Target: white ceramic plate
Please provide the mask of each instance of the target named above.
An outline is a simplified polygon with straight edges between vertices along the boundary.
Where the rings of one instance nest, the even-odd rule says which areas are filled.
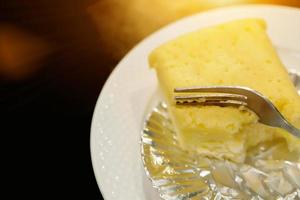
[[[140,150],[140,136],[145,115],[150,108],[150,102],[153,102],[154,95],[157,88],[157,82],[154,71],[150,70],[148,66],[147,57],[152,50],[161,44],[180,35],[208,26],[238,18],[253,17],[262,18],[266,20],[268,25],[268,33],[273,43],[277,49],[284,64],[289,68],[293,68],[300,72],[300,9],[285,7],[261,5],[230,7],[221,9],[217,9],[202,13],[183,19],[164,28],[155,33],[143,41],[132,50],[117,66],[107,81],[100,95],[94,113],[91,130],[91,153],[94,172],[99,186],[103,195],[106,200],[155,200],[159,198],[156,190],[152,189],[150,181],[146,178],[141,159]]]

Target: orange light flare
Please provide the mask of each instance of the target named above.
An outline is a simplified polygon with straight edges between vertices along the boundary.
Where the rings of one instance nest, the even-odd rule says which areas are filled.
[[[283,5],[296,6],[300,7],[300,0],[99,0],[88,8],[88,12],[96,24],[101,42],[107,56],[117,62],[121,58],[138,42],[151,33],[163,26],[182,17],[213,8],[224,6],[247,4],[279,4]]]
[[[51,51],[48,43],[44,40],[24,30],[22,30],[12,25],[0,24],[0,78],[3,79],[14,80],[18,80],[27,78],[31,76],[38,70],[41,65],[39,64],[42,59]]]

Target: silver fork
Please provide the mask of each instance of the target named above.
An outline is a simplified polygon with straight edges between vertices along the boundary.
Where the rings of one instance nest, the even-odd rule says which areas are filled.
[[[175,95],[174,99],[177,105],[207,105],[230,106],[244,106],[255,112],[259,118],[259,122],[269,126],[276,127],[284,129],[293,135],[300,138],[300,130],[298,129],[288,122],[268,98],[256,91],[250,88],[238,86],[214,86],[210,87],[198,87],[176,88],[174,89],[174,93],[183,93],[180,95]]]

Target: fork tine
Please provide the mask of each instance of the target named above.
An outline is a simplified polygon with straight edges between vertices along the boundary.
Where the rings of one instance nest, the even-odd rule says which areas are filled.
[[[184,99],[176,100],[176,104],[179,105],[198,105],[205,106],[209,105],[224,106],[233,106],[238,107],[243,106],[247,106],[247,103],[242,101],[234,100],[212,100],[200,101],[193,99],[189,99],[188,98]]]
[[[244,90],[248,88],[243,87],[225,86],[203,86],[199,87],[186,87],[176,88],[174,89],[174,93],[193,93],[197,92],[204,93],[202,92],[211,93],[225,93],[236,94],[240,94],[242,90],[243,91],[246,91]]]
[[[247,100],[247,96],[235,94],[223,94],[217,93],[219,94],[199,94],[183,95],[179,95],[174,97],[175,100],[187,100],[185,99],[192,100],[200,101],[213,100],[236,100],[243,101]]]

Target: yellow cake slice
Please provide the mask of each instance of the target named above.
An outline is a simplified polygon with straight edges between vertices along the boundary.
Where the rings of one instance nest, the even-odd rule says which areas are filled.
[[[279,59],[266,33],[266,23],[260,19],[241,19],[210,27],[182,36],[161,46],[153,51],[149,58],[150,66],[156,70],[160,85],[169,108],[172,120],[177,130],[180,145],[187,150],[196,151],[204,155],[211,156],[222,159],[226,158],[239,162],[243,162],[248,149],[262,142],[269,141],[280,141],[286,143],[289,151],[300,152],[300,141],[283,130],[266,126],[258,123],[258,118],[254,113],[241,109],[230,107],[206,106],[177,106],[174,101],[173,89],[177,87],[228,85],[232,86],[236,85],[250,87],[260,92],[269,98],[289,121],[300,129],[300,98],[288,75],[287,71]]]

